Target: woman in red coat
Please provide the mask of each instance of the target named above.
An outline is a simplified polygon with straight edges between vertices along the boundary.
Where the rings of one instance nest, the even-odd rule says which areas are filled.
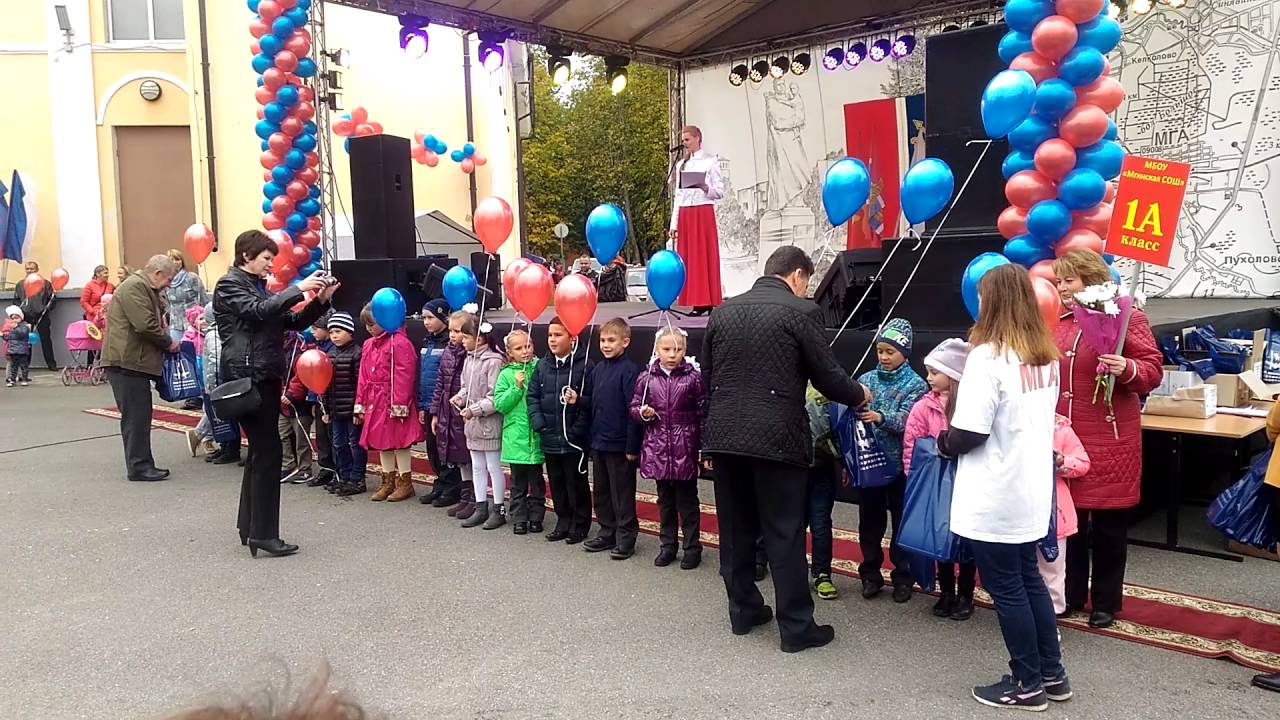
[[[99,265],[94,269],[93,278],[84,285],[80,299],[80,303],[84,311],[83,318],[95,324],[101,329],[105,327],[105,314],[102,299],[104,295],[114,293],[115,286],[108,279],[108,268],[104,265]]]
[[[1127,549],[1127,533],[1131,508],[1139,503],[1142,471],[1142,438],[1139,395],[1145,395],[1161,383],[1162,359],[1145,314],[1134,308],[1121,354],[1100,353],[1083,338],[1079,323],[1072,312],[1074,294],[1089,286],[1112,281],[1110,271],[1100,255],[1090,250],[1073,250],[1054,261],[1054,270],[1066,312],[1053,333],[1060,352],[1061,388],[1057,412],[1069,418],[1091,461],[1090,472],[1069,482],[1076,509],[1079,531],[1066,541],[1066,591],[1067,613],[1084,609],[1090,597],[1090,572],[1092,563],[1091,627],[1110,627],[1121,608]],[[1100,364],[1115,378],[1111,415],[1101,395],[1093,402],[1095,380]]]

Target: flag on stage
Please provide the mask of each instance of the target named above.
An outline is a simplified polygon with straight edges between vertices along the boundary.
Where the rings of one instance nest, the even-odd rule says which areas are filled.
[[[905,98],[894,98],[852,103],[844,106],[845,114],[847,155],[864,161],[871,176],[871,192],[866,206],[850,220],[847,244],[848,249],[879,247],[884,238],[897,236],[903,231],[899,192],[901,179],[912,162],[924,157],[924,95],[916,95]]]

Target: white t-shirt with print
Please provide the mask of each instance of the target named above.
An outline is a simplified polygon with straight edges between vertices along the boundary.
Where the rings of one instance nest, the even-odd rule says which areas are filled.
[[[1025,366],[1013,350],[998,355],[991,344],[985,344],[970,351],[958,389],[951,427],[989,435],[985,443],[959,458],[951,507],[951,531],[962,537],[987,542],[1018,544],[1040,540],[1047,534],[1053,502],[1053,439],[1055,412],[1059,391],[1059,365],[1056,361],[1042,366]]]

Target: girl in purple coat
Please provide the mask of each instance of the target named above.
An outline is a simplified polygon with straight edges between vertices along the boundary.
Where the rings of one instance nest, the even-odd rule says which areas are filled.
[[[353,417],[355,423],[362,426],[360,445],[369,451],[379,451],[383,481],[370,500],[402,501],[414,496],[410,465],[410,446],[423,440],[423,429],[418,419],[415,396],[417,353],[402,329],[387,333],[373,318],[370,305],[366,304],[361,312],[361,319],[370,335],[363,345]]]
[[[697,492],[701,431],[707,412],[707,394],[701,373],[685,360],[686,332],[669,325],[659,331],[656,342],[657,356],[638,377],[630,406],[632,419],[644,423],[644,437],[640,457],[640,471],[643,476],[657,481],[661,550],[653,563],[657,566],[667,566],[675,560],[677,553],[677,524],[684,535],[682,569],[694,569],[700,564],[702,549],[700,538],[700,505]]]
[[[463,326],[475,319],[470,313],[459,311],[449,316],[448,327],[449,342],[441,359],[429,412],[440,460],[444,464],[458,468],[462,479],[458,490],[447,489],[434,505],[438,507],[448,507],[447,515],[464,520],[470,518],[476,507],[471,470],[471,456],[466,441],[464,423],[460,408],[451,399],[457,397],[462,387],[463,373],[467,350],[463,344]]]

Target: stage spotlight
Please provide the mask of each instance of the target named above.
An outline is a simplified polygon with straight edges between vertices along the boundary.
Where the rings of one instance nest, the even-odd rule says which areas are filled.
[[[865,42],[859,41],[850,46],[845,55],[844,61],[847,66],[851,68],[856,67],[868,57],[868,48]]]
[[[426,54],[429,48],[429,37],[426,29],[429,25],[429,20],[421,15],[399,15],[400,28],[399,33],[399,41],[400,47],[410,58],[419,58]]]
[[[891,51],[891,44],[888,39],[882,38],[873,43],[868,52],[868,58],[874,62],[881,62],[888,57]]]
[[[740,63],[733,67],[729,75],[729,82],[733,87],[741,86],[748,78],[749,71],[746,65]]]
[[[822,62],[823,67],[828,70],[834,70],[840,67],[845,58],[845,50],[841,47],[835,47],[830,49],[824,54]]]
[[[505,61],[505,49],[504,44],[508,37],[507,33],[499,31],[481,31],[477,33],[480,42],[476,51],[476,59],[488,72],[494,72],[501,68]]]
[[[562,85],[570,79],[572,72],[572,67],[570,57],[572,51],[568,47],[561,45],[547,45],[546,49],[548,54],[547,69],[553,85]]]
[[[891,53],[894,58],[899,59],[903,58],[911,54],[915,48],[916,41],[913,35],[903,35],[898,37],[891,47]]]
[[[749,75],[749,79],[754,83],[758,83],[762,82],[763,78],[769,74],[770,68],[769,63],[765,60],[759,60],[752,65]]]
[[[613,95],[617,95],[626,89],[628,81],[628,72],[627,67],[631,59],[621,56],[609,56],[605,58],[606,78],[608,84]]]
[[[811,55],[807,52],[801,52],[793,57],[790,67],[791,72],[796,75],[802,75],[811,67]]]
[[[788,70],[790,63],[786,56],[779,56],[774,60],[769,69],[770,76],[777,78],[782,77]]]

